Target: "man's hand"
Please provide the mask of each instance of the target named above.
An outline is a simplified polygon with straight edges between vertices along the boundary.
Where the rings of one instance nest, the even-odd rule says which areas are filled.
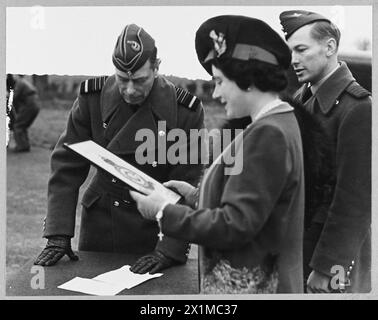
[[[35,265],[50,266],[54,265],[57,261],[58,262],[66,253],[70,259],[76,261],[80,258],[76,255],[75,255],[71,248],[71,242],[70,237],[66,236],[50,236],[48,240],[47,244],[45,248],[37,258],[34,263]]]
[[[142,274],[149,272],[151,274],[152,274],[172,266],[180,263],[175,260],[165,256],[165,255],[158,251],[154,251],[153,253],[149,254],[138,259],[136,263],[129,270],[135,273]]]
[[[310,293],[331,293],[329,286],[331,278],[329,276],[313,270],[310,274],[308,279],[307,282],[307,292]]]
[[[164,185],[164,186],[171,189],[179,194],[184,197],[185,203],[189,206],[193,208],[195,207],[195,203],[197,202],[198,198],[198,188],[193,187],[192,185],[183,181],[171,180],[162,184]]]

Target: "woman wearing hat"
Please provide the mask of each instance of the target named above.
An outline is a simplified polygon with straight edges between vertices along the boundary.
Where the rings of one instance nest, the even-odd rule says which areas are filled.
[[[215,82],[213,96],[224,104],[228,118],[251,117],[252,123],[225,148],[222,154],[209,168],[203,178],[199,190],[183,182],[171,181],[165,184],[185,197],[185,205],[167,203],[160,195],[153,193],[147,196],[131,192],[143,216],[147,219],[157,219],[164,235],[186,240],[200,245],[200,257],[201,293],[303,293],[302,276],[302,245],[304,198],[304,179],[301,135],[292,107],[279,99],[279,93],[288,85],[285,73],[290,64],[291,56],[289,49],[279,35],[264,22],[256,19],[242,16],[220,16],[209,19],[201,25],[196,34],[196,49],[199,60],[203,66],[212,76]],[[223,160],[232,153],[235,157],[235,170],[226,166]]]

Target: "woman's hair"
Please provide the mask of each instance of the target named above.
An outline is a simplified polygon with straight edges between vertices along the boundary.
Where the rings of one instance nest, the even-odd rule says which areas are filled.
[[[246,90],[253,85],[261,91],[266,92],[268,91],[279,92],[285,89],[289,83],[286,74],[286,70],[280,66],[272,65],[272,64],[256,60],[243,61],[230,58],[219,58],[213,60],[213,64],[216,68],[220,69],[227,78],[235,82],[240,89]]]

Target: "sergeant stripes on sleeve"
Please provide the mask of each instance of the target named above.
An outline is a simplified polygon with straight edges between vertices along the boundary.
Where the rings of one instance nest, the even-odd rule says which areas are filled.
[[[175,86],[177,98],[177,101],[188,108],[192,110],[195,110],[200,103],[200,101],[198,98],[187,91],[181,88]]]
[[[101,76],[103,77],[99,77],[88,79],[82,82],[80,86],[80,94],[86,93],[90,93],[100,91],[103,87],[108,77],[109,76]]]

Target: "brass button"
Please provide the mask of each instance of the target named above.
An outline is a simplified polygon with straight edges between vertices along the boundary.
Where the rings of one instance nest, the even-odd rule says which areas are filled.
[[[106,129],[107,127],[107,123],[104,122],[103,124],[103,128]]]
[[[118,207],[119,206],[119,202],[118,201],[114,201],[114,206]]]
[[[162,136],[160,137],[165,136],[165,131],[161,130],[160,130],[158,134],[160,135],[158,136]]]
[[[114,183],[116,183],[118,181],[114,178],[112,178],[111,182]]]
[[[157,161],[153,161],[152,163],[152,167],[156,167],[157,165]]]

